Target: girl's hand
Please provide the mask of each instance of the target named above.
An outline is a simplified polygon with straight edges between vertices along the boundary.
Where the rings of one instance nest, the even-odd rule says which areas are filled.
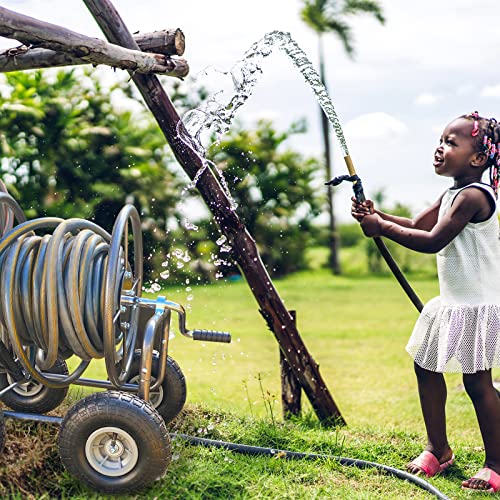
[[[374,214],[374,205],[372,200],[366,200],[363,202],[358,202],[355,197],[351,198],[352,202],[351,214],[358,222],[362,222],[361,221],[365,215]]]
[[[381,236],[381,226],[382,218],[378,214],[374,213],[372,214],[364,215],[360,222],[361,227],[365,236],[370,237],[377,237]]]

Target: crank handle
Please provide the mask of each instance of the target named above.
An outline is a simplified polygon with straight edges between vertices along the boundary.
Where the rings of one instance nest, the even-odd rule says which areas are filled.
[[[193,340],[202,341],[214,342],[227,343],[231,343],[231,335],[229,332],[206,330],[193,330],[190,332]]]

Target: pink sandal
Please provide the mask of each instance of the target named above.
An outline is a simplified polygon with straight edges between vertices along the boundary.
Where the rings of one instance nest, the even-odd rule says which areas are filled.
[[[453,464],[455,458],[453,454],[451,459],[443,463],[439,462],[435,455],[428,451],[423,451],[419,456],[409,463],[407,467],[411,465],[416,467],[426,474],[427,477],[432,477],[444,471]]]
[[[462,489],[465,489],[485,493],[495,493],[500,491],[500,475],[491,469],[487,467],[483,468],[469,480],[478,479],[484,481],[488,483],[490,487],[489,489],[483,489],[471,488],[462,485]]]

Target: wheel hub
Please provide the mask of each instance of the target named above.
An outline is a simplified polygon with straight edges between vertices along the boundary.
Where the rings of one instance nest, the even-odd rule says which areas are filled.
[[[122,456],[125,451],[125,448],[121,441],[120,441],[116,439],[109,439],[104,445],[105,452],[109,455],[107,456],[114,458]]]
[[[40,393],[45,386],[37,381],[33,381],[31,380],[23,384],[19,384],[11,390],[22,397],[31,398],[35,396]],[[7,380],[9,385],[14,383],[14,379],[7,373]]]
[[[126,431],[117,427],[102,427],[93,432],[87,439],[85,449],[86,458],[91,467],[101,474],[106,476],[117,477],[125,475],[133,469],[137,463],[139,455],[137,445],[134,438]]]

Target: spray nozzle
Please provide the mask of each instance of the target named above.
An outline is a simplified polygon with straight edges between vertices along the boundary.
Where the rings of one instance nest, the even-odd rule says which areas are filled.
[[[353,175],[343,175],[332,178],[331,180],[325,183],[326,185],[337,186],[344,181],[348,181],[353,183],[353,189],[356,199],[360,202],[365,200],[361,179],[355,174]]]

